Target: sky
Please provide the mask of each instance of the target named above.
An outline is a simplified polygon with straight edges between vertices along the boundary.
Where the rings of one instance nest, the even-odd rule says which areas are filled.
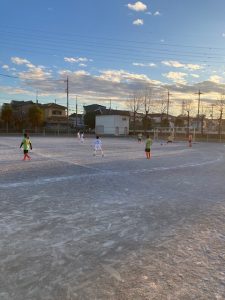
[[[148,93],[153,103],[166,101],[169,92],[170,105],[169,109],[171,114],[180,114],[191,105],[193,114],[196,114],[199,90],[201,94],[201,112],[210,115],[211,106],[224,98],[225,88],[225,0],[147,0],[141,1],[115,0],[0,0],[0,104],[14,100],[31,100],[43,103],[54,102],[66,106],[66,81],[68,76],[69,88],[69,104],[70,114],[75,111],[76,100],[81,113],[83,105],[97,103],[119,109],[129,109],[129,100],[138,95]]]

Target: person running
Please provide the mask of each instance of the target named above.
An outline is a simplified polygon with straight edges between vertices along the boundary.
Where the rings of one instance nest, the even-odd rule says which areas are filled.
[[[147,135],[146,144],[145,148],[146,158],[149,159],[151,158],[151,150],[152,140],[149,135]]]
[[[77,135],[78,140],[80,140],[80,130],[79,132],[78,130]]]
[[[98,151],[100,151],[103,158],[104,154],[102,148],[102,142],[99,137],[100,136],[96,136],[96,138],[94,142],[94,154],[92,155],[96,156]]]
[[[84,143],[84,132],[82,132],[80,136],[80,139],[81,143]]]
[[[23,147],[24,155],[23,161],[24,160],[25,162],[26,158],[28,158],[29,161],[31,158],[28,153],[31,148],[32,151],[32,145],[28,135],[27,134],[26,132],[24,135],[24,137],[21,143],[20,148]]]

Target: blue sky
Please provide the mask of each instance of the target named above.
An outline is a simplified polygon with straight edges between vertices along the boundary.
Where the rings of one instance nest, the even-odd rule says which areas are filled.
[[[224,69],[225,61],[225,0],[158,0],[146,1],[102,0],[50,0],[35,1],[27,0],[2,0],[0,4],[0,103],[9,102],[13,99],[18,100],[38,100],[43,103],[56,101],[61,105],[66,105],[65,84],[65,78],[69,77],[70,105],[70,111],[73,112],[77,96],[80,111],[83,104],[96,103],[109,105],[110,99],[113,107],[127,109],[127,99],[136,93],[141,93],[147,90],[151,90],[152,99],[156,101],[165,101],[168,89],[171,94],[171,113],[180,113],[182,101],[193,102],[193,112],[196,108],[196,93],[200,89],[202,93],[202,111],[209,110],[211,103],[216,102],[225,91]]]

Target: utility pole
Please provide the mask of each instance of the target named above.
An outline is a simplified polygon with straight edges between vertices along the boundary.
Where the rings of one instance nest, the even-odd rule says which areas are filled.
[[[67,101],[67,131],[69,135],[69,79],[67,75],[66,83],[66,87]]]
[[[203,94],[199,89],[198,93],[194,93],[198,95],[198,106],[197,121],[197,129],[199,129],[199,118],[200,104],[200,96]]]
[[[76,97],[76,131],[77,129],[77,95]]]
[[[211,117],[212,121],[213,119],[213,109],[215,105],[215,104],[210,105],[212,106]]]
[[[185,101],[183,99],[182,104],[181,115],[183,116],[184,115],[185,105]]]
[[[111,109],[111,98],[110,100],[110,111]]]
[[[167,98],[167,120],[168,118],[169,112],[170,98],[171,95],[168,89]]]
[[[38,89],[36,92],[36,104],[38,104]]]
[[[190,114],[189,116],[190,111],[188,110],[187,110],[188,116],[188,136],[189,138],[189,134],[190,120]]]

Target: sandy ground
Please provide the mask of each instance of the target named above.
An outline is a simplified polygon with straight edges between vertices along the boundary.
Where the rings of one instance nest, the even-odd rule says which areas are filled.
[[[144,143],[138,144],[136,140],[112,138],[103,138],[104,156],[93,157],[92,139],[86,139],[83,145],[75,138],[32,138],[33,146],[32,161],[22,162],[22,152],[19,148],[20,138],[14,137],[0,137],[0,300],[46,300],[105,299],[113,300],[132,299],[136,300],[149,299],[162,300],[191,299],[214,300],[225,299],[225,163],[224,158],[225,148],[223,144],[195,143],[191,149],[185,143],[161,144],[153,143],[151,160],[146,160],[144,154]]]

